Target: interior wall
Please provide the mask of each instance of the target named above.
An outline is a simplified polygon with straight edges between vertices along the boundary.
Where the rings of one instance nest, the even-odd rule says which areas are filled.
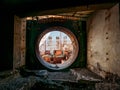
[[[87,36],[88,34],[87,41],[87,67],[92,71],[102,76],[103,77],[105,77],[108,72],[110,73],[117,74],[120,76],[120,68],[119,70],[120,62],[120,30],[119,13],[119,4],[118,4],[113,7],[109,9],[103,10],[98,11],[96,12],[91,16],[89,18],[87,22]]]
[[[25,61],[26,57],[25,59],[26,47],[26,18],[19,18],[18,16],[14,16],[14,40],[13,38],[14,42],[13,55],[13,69],[15,72],[16,68],[22,67],[21,66],[25,65]]]

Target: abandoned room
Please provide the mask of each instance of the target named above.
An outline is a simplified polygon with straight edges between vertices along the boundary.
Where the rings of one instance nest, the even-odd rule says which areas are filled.
[[[63,0],[9,0],[0,0],[0,11],[1,9],[0,18],[0,32],[1,45],[0,49],[1,53],[0,60],[0,90],[37,90],[41,89],[48,90],[120,90],[120,9],[120,5],[119,0],[70,0],[66,2]]]

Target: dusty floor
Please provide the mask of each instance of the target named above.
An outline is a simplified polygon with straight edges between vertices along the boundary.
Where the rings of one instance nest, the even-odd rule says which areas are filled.
[[[28,70],[21,70],[20,73],[13,74],[9,72],[9,74],[7,71],[7,74],[0,74],[0,90],[39,90],[37,89],[52,90],[50,89],[55,90],[120,90],[120,84],[115,82],[108,82],[99,76],[92,72],[84,68],[84,69],[77,68],[75,69],[71,69],[68,71],[62,72],[64,71],[57,71],[53,72],[45,70],[38,70],[34,71]],[[8,76],[10,77],[7,77]]]

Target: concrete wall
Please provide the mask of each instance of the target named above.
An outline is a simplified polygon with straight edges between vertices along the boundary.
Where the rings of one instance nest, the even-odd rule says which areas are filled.
[[[103,10],[98,11],[96,12],[91,16],[89,18],[87,22],[87,36],[88,34],[87,41],[87,65],[90,70],[102,76],[103,77],[105,77],[108,72],[115,74],[118,74],[120,77],[120,31],[119,10],[119,4],[118,4],[113,7],[109,9]]]

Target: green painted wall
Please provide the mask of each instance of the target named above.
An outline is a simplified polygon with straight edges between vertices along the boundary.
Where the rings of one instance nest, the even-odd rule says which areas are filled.
[[[42,65],[40,63],[36,56],[35,51],[35,46],[37,38],[43,31],[50,27],[55,26],[61,26],[69,29],[74,33],[78,40],[80,49],[79,52],[79,54],[76,60],[69,68],[82,67],[86,67],[86,22],[84,21],[74,21],[70,20],[58,21],[54,20],[56,21],[48,22],[47,21],[42,23],[40,22],[42,21],[28,20],[27,23],[27,29],[26,42],[27,40],[26,47],[27,48],[26,55],[26,67],[30,69],[44,69],[46,68]]]

